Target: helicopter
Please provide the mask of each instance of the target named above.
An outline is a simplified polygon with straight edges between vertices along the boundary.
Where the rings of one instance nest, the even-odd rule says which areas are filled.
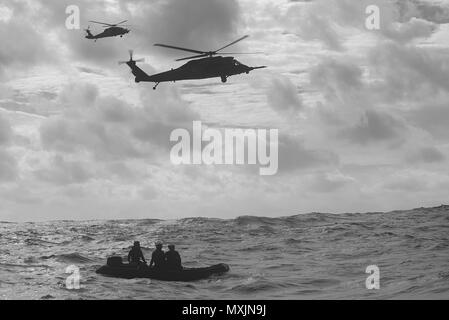
[[[93,21],[88,21],[90,22],[98,24],[103,25],[104,28],[106,28],[102,33],[95,35],[92,34],[90,30],[90,25],[87,30],[86,28],[85,30],[87,34],[85,38],[90,39],[94,39],[96,43],[96,41],[101,38],[113,37],[118,36],[122,37],[126,34],[130,32],[130,30],[125,28],[121,25],[126,22],[128,21],[126,20],[123,21],[116,24],[110,24],[101,22]]]
[[[145,59],[133,60],[133,50],[129,51],[130,57],[130,61],[122,61],[118,64],[127,64],[135,77],[135,83],[144,82],[155,82],[154,91],[161,82],[172,82],[188,80],[214,78],[219,77],[223,83],[226,83],[228,77],[244,73],[249,74],[251,70],[266,68],[266,66],[252,67],[247,66],[241,63],[232,57],[216,56],[219,54],[223,55],[246,54],[248,53],[218,53],[222,50],[247,38],[249,36],[245,36],[215,51],[201,51],[161,44],[154,44],[156,46],[185,51],[197,54],[196,55],[179,59],[175,61],[191,60],[180,67],[176,69],[152,75],[149,75],[137,66],[136,63],[144,61]]]

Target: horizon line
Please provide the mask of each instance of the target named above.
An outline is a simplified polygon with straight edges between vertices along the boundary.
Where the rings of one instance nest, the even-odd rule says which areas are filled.
[[[329,212],[318,212],[314,211],[310,212],[294,214],[290,215],[282,215],[273,217],[267,216],[249,215],[251,214],[241,215],[237,216],[233,218],[224,218],[201,216],[195,216],[180,218],[165,219],[157,218],[123,218],[107,219],[103,218],[93,219],[54,219],[46,220],[24,221],[16,221],[0,220],[0,223],[22,224],[29,223],[37,223],[60,222],[76,222],[107,221],[136,221],[155,220],[159,222],[170,221],[177,221],[189,219],[199,219],[222,220],[233,220],[244,217],[277,219],[293,217],[301,215],[320,214],[342,215],[345,214],[384,214],[396,212],[401,212],[412,211],[422,209],[429,209],[442,208],[449,207],[449,205],[445,204],[441,204],[441,205],[425,207],[417,207],[410,209],[397,209],[386,211],[375,211],[353,212],[339,212],[335,213]]]

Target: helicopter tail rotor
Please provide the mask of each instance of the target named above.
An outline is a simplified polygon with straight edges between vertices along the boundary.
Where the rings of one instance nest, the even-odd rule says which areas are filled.
[[[87,33],[86,38],[90,39],[94,37],[90,30],[90,24],[87,29],[85,29],[83,30]]]
[[[130,60],[128,61],[121,61],[120,60],[119,65],[126,64],[135,64],[139,62],[144,62],[145,60],[144,58],[135,60],[133,58],[134,51],[133,50],[129,50],[129,52]]]

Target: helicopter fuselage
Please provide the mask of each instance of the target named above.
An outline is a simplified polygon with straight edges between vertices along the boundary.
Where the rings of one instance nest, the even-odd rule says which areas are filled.
[[[87,34],[86,38],[89,39],[94,39],[96,40],[102,38],[112,37],[119,36],[121,37],[126,34],[130,32],[128,29],[120,27],[110,27],[106,29],[101,33],[96,35],[94,35],[88,30],[86,30],[88,34]]]
[[[217,78],[215,77],[221,78],[222,82],[226,82],[229,76],[247,73],[255,69],[261,68],[263,67],[249,67],[239,62],[232,57],[227,57],[217,56],[215,57],[209,57],[190,61],[176,69],[152,75],[148,75],[139,68],[136,65],[134,61],[129,61],[128,64],[136,78],[135,79],[136,82],[154,82],[156,83],[198,79]]]

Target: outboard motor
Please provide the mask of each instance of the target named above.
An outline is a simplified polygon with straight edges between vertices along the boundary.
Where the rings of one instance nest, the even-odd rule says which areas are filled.
[[[123,262],[122,257],[118,256],[112,256],[107,259],[107,266],[112,267],[118,267],[123,265]]]

